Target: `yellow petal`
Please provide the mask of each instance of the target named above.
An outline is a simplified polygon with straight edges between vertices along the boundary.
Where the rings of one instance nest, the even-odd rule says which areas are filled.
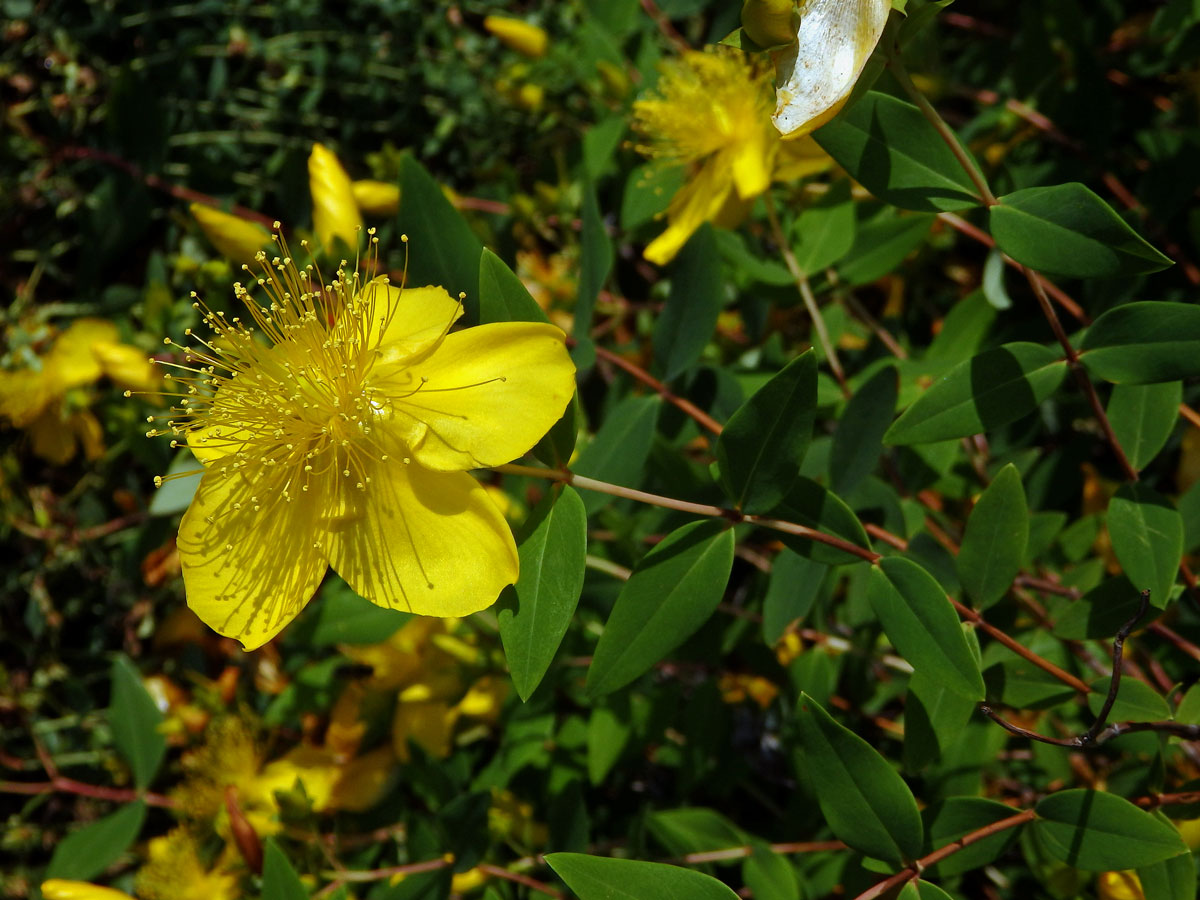
[[[502,464],[520,456],[530,449],[562,415],[575,390],[574,367],[565,348],[565,336],[558,327],[543,323],[508,322],[487,324],[451,334],[428,354],[402,369],[387,382],[387,390],[410,394],[393,402],[400,430],[405,415],[425,427],[409,431],[411,456],[429,469],[452,471]]]
[[[777,106],[773,119],[776,128],[785,136],[804,134],[816,128],[830,117],[832,111],[847,99],[882,33],[891,9],[891,0],[810,0],[804,5],[795,42],[777,58]]]
[[[61,392],[73,387],[87,385],[99,379],[104,372],[94,352],[95,347],[105,345],[119,345],[119,331],[113,323],[97,319],[79,319],[72,323],[56,340],[50,352],[43,361],[43,370],[48,378],[52,379]]]
[[[777,136],[764,129],[756,129],[754,134],[735,146],[731,165],[736,193],[744,200],[754,199],[769,187],[775,154],[780,142]]]
[[[370,479],[368,490],[362,493],[361,516],[347,519],[328,533],[329,563],[357,593],[379,606],[432,616],[461,616],[491,606],[504,586],[515,582],[518,566],[516,548],[509,528],[482,488],[469,474],[431,472],[414,463],[406,466],[391,460],[362,469]]]
[[[284,500],[284,479],[256,481],[229,466],[215,466],[207,471],[181,523],[177,540],[188,605],[210,627],[222,635],[240,640],[248,651],[268,642],[299,613],[318,587],[327,568],[326,559],[314,543],[320,539],[318,503],[310,501],[307,494]]]
[[[110,888],[93,885],[89,883],[62,879],[51,879],[41,883],[41,890],[44,900],[132,900],[130,895]]]
[[[811,136],[806,135],[782,141],[775,162],[774,179],[778,181],[787,181],[796,180],[826,171],[834,165],[832,159]]]
[[[1100,900],[1145,900],[1141,882],[1136,872],[1131,870],[1103,872],[1099,874],[1097,880],[1097,895]]]
[[[132,345],[115,343],[104,343],[93,346],[92,351],[104,374],[120,386],[139,391],[149,391],[159,388],[162,379],[159,369],[149,361],[146,352]]]
[[[431,756],[437,759],[443,759],[449,756],[454,725],[457,715],[446,702],[440,701],[398,703],[393,719],[392,742],[395,753],[403,763],[412,759],[408,741],[413,741]]]
[[[248,800],[265,805],[274,805],[274,792],[292,790],[296,781],[300,781],[313,810],[320,811],[329,807],[335,784],[340,776],[339,767],[331,751],[321,748],[302,745],[294,748],[281,758],[270,762],[245,788]]]
[[[313,228],[319,242],[328,251],[334,251],[334,239],[340,239],[350,251],[357,249],[362,220],[354,195],[349,177],[335,155],[321,143],[313,144],[308,164],[310,190],[313,206]]]
[[[229,261],[239,265],[252,263],[257,252],[272,245],[271,233],[263,226],[204,204],[192,203],[188,209],[213,247]]]
[[[358,757],[341,767],[337,781],[334,786],[329,801],[329,808],[354,812],[366,811],[378,803],[394,784],[398,773],[396,767],[396,755],[392,747],[386,745]]]
[[[543,29],[519,19],[493,15],[484,18],[484,28],[494,35],[510,48],[529,57],[538,58],[545,54],[549,38]]]
[[[713,221],[723,207],[733,187],[730,174],[724,166],[704,165],[696,175],[687,182],[673,198],[667,212],[668,228],[645,248],[643,255],[648,261],[661,266],[670,262],[695,231],[706,222]]]
[[[97,418],[89,411],[85,409],[71,414],[65,423],[66,429],[72,431],[83,450],[85,458],[93,461],[103,455],[105,448],[103,437],[103,427]]]
[[[14,426],[24,428],[41,415],[48,405],[60,394],[45,373],[28,370],[22,370],[13,372],[0,372],[0,415],[10,420]]]
[[[369,215],[382,216],[394,215],[398,211],[400,199],[400,191],[398,186],[391,183],[372,180],[358,180],[351,183],[352,193],[356,204],[360,211]]]
[[[502,705],[509,692],[508,679],[486,674],[476,681],[459,702],[457,709],[464,716],[479,719],[493,724],[498,720]]]
[[[48,408],[40,415],[25,427],[31,440],[34,454],[54,465],[64,465],[75,455],[77,444],[75,431],[64,422],[61,416],[61,406],[57,404]]]
[[[443,338],[463,313],[462,303],[453,299],[441,286],[411,287],[402,288],[393,285],[376,282],[366,290],[374,290],[376,310],[371,339],[379,342],[379,357],[378,366],[383,367],[426,351]]]

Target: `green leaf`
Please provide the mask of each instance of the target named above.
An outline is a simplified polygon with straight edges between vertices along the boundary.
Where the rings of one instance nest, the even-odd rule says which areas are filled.
[[[989,208],[990,230],[999,247],[1017,261],[1029,267],[1051,275],[1085,278],[1127,276],[1158,271],[1172,265],[1171,261],[1140,237],[1100,197],[1079,182],[1020,190],[999,198],[1000,203]]]
[[[622,695],[617,695],[608,705],[595,706],[589,719],[586,739],[588,776],[592,784],[600,784],[617,761],[631,736],[632,728],[629,719],[628,703]]]
[[[138,800],[67,835],[56,843],[53,854],[45,873],[45,878],[56,878],[85,881],[97,876],[111,865],[134,843],[140,832],[146,816],[146,807],[143,801]]]
[[[796,871],[787,857],[773,851],[767,845],[755,844],[751,855],[745,859],[742,868],[743,881],[757,900],[801,900],[800,887]]]
[[[681,808],[654,812],[648,817],[647,826],[656,839],[674,856],[679,857],[691,853],[721,850],[745,845],[748,841],[747,835],[727,818],[714,810],[706,808]]]
[[[595,303],[612,267],[614,258],[612,244],[599,209],[594,186],[590,181],[585,181],[583,188],[583,202],[581,214],[581,254],[577,295],[574,313],[574,334],[576,338],[589,336]]]
[[[1029,512],[1020,475],[1012,463],[1001,469],[976,503],[968,520],[959,553],[955,561],[959,580],[979,609],[987,609],[1007,592],[1022,565],[1029,537]]]
[[[262,890],[262,900],[308,900],[308,894],[286,855],[282,852],[273,840],[269,839],[265,842]]]
[[[889,428],[884,437],[886,444],[909,444],[933,442],[972,435],[1005,425],[1035,410],[1038,404],[1057,389],[1066,371],[1066,362],[1055,352],[1036,344],[1017,342],[989,350],[957,365],[919,397]]]
[[[889,210],[884,214],[878,215],[868,222],[859,226],[852,249],[837,265],[840,279],[851,286],[871,283],[895,270],[905,258],[923,242],[935,218],[933,214],[919,214],[896,216]]]
[[[903,759],[905,771],[913,773],[919,772],[954,752],[962,738],[962,733],[975,711],[975,701],[966,697],[943,682],[920,669],[915,671],[909,680],[905,702]]]
[[[579,405],[577,393],[567,407],[563,415],[538,442],[531,451],[534,456],[554,468],[565,468],[573,454],[578,433]]]
[[[1084,789],[1073,789],[1051,794],[1036,805],[1037,818],[1034,824],[1044,847],[1053,857],[1076,868],[1097,871],[1108,871],[1148,866],[1186,852],[1186,846],[1174,828],[1116,795]]]
[[[1115,383],[1140,384],[1173,381],[1200,374],[1200,305],[1164,302],[1134,302],[1115,307],[1102,314],[1087,330],[1081,342],[1080,360],[1093,376]]]
[[[887,761],[864,740],[836,722],[807,693],[801,693],[798,716],[806,766],[814,774],[811,780],[823,816],[834,835],[855,850],[898,867],[919,857],[923,838],[923,827],[916,803],[908,787]]]
[[[408,153],[400,161],[401,204],[398,215],[398,229],[409,236],[407,282],[410,286],[441,285],[455,298],[461,291],[467,295],[464,304],[465,325],[479,323],[479,272],[482,244],[466,222],[446,197],[441,188],[422,165]]]
[[[811,349],[792,361],[745,402],[731,418],[717,440],[716,454],[723,484],[737,507],[747,513],[764,513],[778,505],[796,479],[811,440],[817,402],[816,355]]]
[[[671,381],[694,364],[711,338],[724,302],[724,295],[719,252],[712,227],[705,224],[687,241],[672,264],[670,291],[662,311],[655,323],[653,341],[655,365],[666,381]]]
[[[915,882],[907,882],[898,895],[895,900],[954,900],[954,898],[939,887],[922,879]]]
[[[984,686],[977,659],[968,646],[957,615],[942,588],[930,574],[911,560],[899,557],[881,559],[871,571],[868,598],[890,641],[913,667],[969,699],[983,700]]]
[[[582,452],[573,467],[574,473],[627,487],[638,487],[653,440],[660,404],[656,396],[629,396],[613,408],[591,442]],[[585,508],[590,516],[614,499],[611,495],[589,491],[584,497]]]
[[[774,558],[771,571],[771,577],[763,603],[763,632],[765,643],[774,644],[792,623],[804,620],[813,606],[828,570],[826,565],[808,559],[784,547]]]
[[[320,594],[320,601],[316,614],[317,620],[309,639],[314,646],[323,647],[339,644],[363,645],[382,642],[397,631],[412,617],[410,613],[378,606],[358,595],[340,579],[331,580],[325,584]]]
[[[1193,900],[1197,895],[1197,875],[1193,854],[1185,853],[1150,865],[1139,868],[1137,873],[1141,883],[1145,900]]]
[[[675,530],[645,555],[621,590],[598,643],[587,675],[586,690],[593,697],[612,692],[634,680],[689,637],[707,620],[721,600],[732,568],[734,533],[723,521],[700,521]]]
[[[968,834],[1010,817],[1018,811],[1000,802],[977,797],[951,797],[926,809],[923,813],[928,839],[928,849],[932,850],[953,843]],[[992,835],[968,846],[925,871],[939,878],[949,878],[987,865],[1002,855],[1019,834],[1019,828],[1012,828]]]
[[[852,107],[813,134],[814,139],[856,180],[881,200],[902,208],[934,212],[960,210],[979,205],[981,201],[969,177],[945,142],[917,107],[890,95],[870,90]]]
[[[855,204],[850,195],[849,181],[840,181],[834,183],[820,200],[802,210],[791,229],[792,250],[802,272],[812,275],[838,263],[853,248],[857,226]]]
[[[501,640],[514,684],[522,700],[528,700],[546,672],[573,616],[582,589],[587,541],[587,517],[583,502],[571,487],[565,485],[557,497],[549,493],[546,503],[531,516],[531,530],[519,546],[520,569],[515,587],[516,609],[509,604],[498,613]]]
[[[1171,711],[1165,698],[1146,683],[1131,677],[1123,677],[1120,682],[1116,699],[1108,715],[1108,722],[1133,721],[1160,721],[1171,718]],[[1087,695],[1088,706],[1093,715],[1097,715],[1105,701],[1110,684],[1108,676],[1092,681],[1093,692]]]
[[[885,365],[868,380],[858,388],[848,402],[835,431],[829,459],[830,484],[835,493],[848,495],[875,466],[882,451],[883,435],[891,424],[898,396],[898,375],[894,366]]]
[[[1113,550],[1126,576],[1137,591],[1150,589],[1152,605],[1165,608],[1178,570],[1183,551],[1183,526],[1181,517],[1166,498],[1141,483],[1123,485],[1110,500],[1107,515],[1107,523]]]
[[[1182,399],[1182,384],[1176,381],[1145,385],[1114,385],[1106,411],[1115,435],[1135,471],[1144,468],[1164,447],[1179,416],[1179,406]]]
[[[522,282],[500,258],[489,249],[483,248],[479,265],[479,295],[480,323],[516,321],[549,322],[548,318],[529,293]]]
[[[169,480],[164,480],[161,486],[154,491],[149,504],[148,511],[152,516],[163,516],[174,515],[188,508],[201,480],[203,466],[186,446],[180,448],[169,466],[167,473]],[[195,474],[185,477],[177,477],[186,472],[191,472]]]
[[[1106,580],[1069,606],[1058,616],[1053,632],[1056,636],[1069,640],[1100,639],[1112,638],[1124,623],[1129,620],[1140,605],[1139,593],[1124,575]],[[1152,607],[1138,625],[1139,629],[1146,626],[1155,618],[1156,610]]]
[[[802,476],[797,478],[787,495],[774,511],[780,519],[805,526],[839,538],[865,549],[869,549],[869,541],[865,530],[849,506],[836,495],[811,479]],[[771,535],[802,556],[818,562],[834,565],[864,561],[862,557],[802,536],[771,530]]]
[[[111,695],[108,717],[115,747],[130,766],[137,787],[144,788],[152,781],[162,763],[166,749],[166,741],[158,729],[164,718],[143,684],[137,668],[125,655],[119,654],[114,657],[111,669]]]
[[[658,162],[649,162],[635,169],[630,173],[626,181],[622,198],[620,221],[623,229],[630,230],[649,222],[666,209],[672,197],[684,185],[685,175],[683,166],[665,166]]]
[[[613,158],[627,127],[627,118],[621,115],[614,115],[589,128],[583,135],[583,167],[588,178],[593,180],[597,179],[613,168]]]
[[[554,853],[546,855],[545,860],[581,900],[734,900],[738,896],[727,886],[708,875],[671,865],[633,860],[599,857],[570,853]]]

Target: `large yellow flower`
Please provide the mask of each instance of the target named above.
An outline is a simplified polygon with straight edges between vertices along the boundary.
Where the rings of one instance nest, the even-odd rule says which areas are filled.
[[[742,208],[768,188],[779,143],[770,121],[770,70],[752,56],[717,47],[704,52],[692,51],[665,66],[654,93],[634,103],[633,125],[648,141],[637,148],[650,157],[689,166],[688,181],[672,200],[667,210],[668,228],[644,250],[645,259],[660,265],[669,262],[693,233],[705,222],[718,222],[739,217]]]
[[[518,558],[505,518],[466,470],[505,463],[525,453],[562,414],[574,391],[574,371],[561,329],[542,323],[495,323],[450,333],[463,308],[440,287],[404,289],[342,269],[325,285],[312,264],[298,269],[280,240],[281,258],[258,257],[262,275],[249,288],[234,286],[253,322],[214,313],[196,301],[215,336],[185,350],[185,358],[196,366],[175,377],[180,398],[164,429],[182,437],[206,468],[198,490],[180,525],[178,545],[189,606],[211,627],[253,649],[273,638],[311,598],[330,565],[362,596],[381,606],[427,615],[458,616],[485,608],[517,577]]]

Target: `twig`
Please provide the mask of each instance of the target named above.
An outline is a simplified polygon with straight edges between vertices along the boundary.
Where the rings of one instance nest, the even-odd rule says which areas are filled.
[[[665,400],[678,408],[711,433],[718,436],[722,430],[722,425],[691,402],[672,393],[668,387],[637,365],[605,348],[598,345],[594,349],[598,357],[616,366],[649,387]]]
[[[1112,669],[1109,688],[1104,701],[1092,724],[1084,733],[1068,738],[1056,738],[1040,734],[1016,725],[1006,720],[987,705],[981,705],[980,710],[992,720],[1010,732],[1018,736],[1057,746],[1082,749],[1099,745],[1122,733],[1147,730],[1162,731],[1189,737],[1200,737],[1200,727],[1173,722],[1132,722],[1118,723],[1105,729],[1105,724],[1118,694],[1122,671],[1122,662],[1124,642],[1148,609],[1150,594],[1149,590],[1143,590],[1140,596],[1139,608],[1131,618],[1122,626],[1114,637],[1112,651]]]
[[[481,871],[493,876],[519,884],[541,893],[561,900],[565,900],[565,896],[562,892],[551,886],[526,875],[487,863],[480,862],[476,867]]]

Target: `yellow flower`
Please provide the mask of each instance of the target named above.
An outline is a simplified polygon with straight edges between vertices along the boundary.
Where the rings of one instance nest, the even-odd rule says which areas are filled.
[[[283,259],[259,260],[261,275],[250,289],[234,286],[257,330],[270,340],[261,343],[245,320],[218,315],[196,301],[215,337],[186,350],[185,358],[197,366],[175,377],[181,399],[162,430],[183,437],[204,466],[204,475],[180,527],[178,544],[188,604],[211,628],[253,649],[267,642],[294,618],[314,593],[330,565],[361,595],[378,605],[424,615],[459,616],[487,607],[517,575],[518,559],[509,526],[468,469],[502,464],[524,454],[562,414],[574,390],[574,372],[560,328],[540,323],[493,323],[450,334],[463,308],[440,287],[403,289],[341,269],[327,286],[312,265],[297,269],[280,238]]]
[[[1131,870],[1103,872],[1099,874],[1097,880],[1097,895],[1100,900],[1145,900],[1140,880],[1136,872]]]
[[[44,900],[133,900],[128,894],[110,888],[93,885],[85,882],[61,879],[51,879],[42,883],[40,887]]]
[[[154,838],[149,843],[148,851],[149,860],[138,872],[135,883],[139,900],[234,900],[241,896],[236,875],[221,868],[208,869],[201,860],[196,840],[185,828],[176,828],[166,835]]]
[[[484,28],[497,37],[503,43],[512,49],[529,57],[536,58],[543,56],[547,50],[548,37],[545,31],[539,27],[518,19],[490,14],[484,18]]]
[[[807,134],[834,117],[845,103],[883,32],[891,7],[891,0],[808,0],[803,6],[795,40],[790,46],[776,54],[776,110],[772,119],[780,133],[786,137],[797,137]]]
[[[665,67],[655,93],[634,103],[633,125],[648,141],[637,148],[648,156],[690,167],[688,181],[672,200],[667,210],[668,228],[644,250],[645,259],[660,265],[670,261],[702,223],[718,221],[725,210],[737,214],[738,204],[747,204],[768,188],[779,143],[770,121],[769,73],[751,56],[721,48],[704,52],[690,52]]]
[[[77,320],[58,336],[48,353],[38,358],[36,368],[0,373],[0,416],[28,433],[34,454],[56,465],[66,464],[81,446],[87,459],[95,459],[104,453],[103,431],[100,422],[88,409],[92,398],[87,393],[67,394],[105,377],[127,388],[143,391],[157,385],[161,380],[141,349],[121,343],[116,325],[103,320],[86,318]]]

